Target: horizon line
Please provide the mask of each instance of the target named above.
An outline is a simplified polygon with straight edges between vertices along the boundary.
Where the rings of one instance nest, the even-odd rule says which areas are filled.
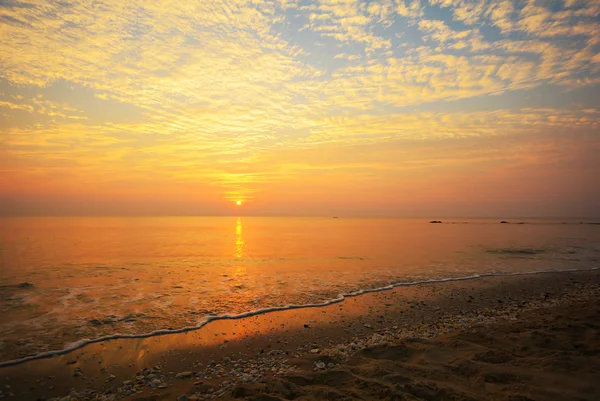
[[[600,219],[600,216],[515,216],[501,215],[479,216],[423,215],[410,216],[404,215],[390,215],[386,216],[380,215],[359,215],[333,215],[311,214],[304,215],[292,214],[271,215],[255,214],[173,214],[0,214],[0,218],[23,217],[62,217],[66,218],[71,217],[95,217],[99,218],[122,217],[134,217],[138,218],[151,217],[252,217],[267,218],[265,217],[279,218],[351,218],[392,219],[461,219],[515,219],[522,220],[527,219],[560,220],[575,220],[579,219],[584,220]]]

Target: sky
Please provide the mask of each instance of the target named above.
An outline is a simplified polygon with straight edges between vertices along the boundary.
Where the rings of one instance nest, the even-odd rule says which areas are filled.
[[[600,0],[379,0],[252,0],[100,1],[0,0],[0,215],[233,215],[450,216],[600,216]]]

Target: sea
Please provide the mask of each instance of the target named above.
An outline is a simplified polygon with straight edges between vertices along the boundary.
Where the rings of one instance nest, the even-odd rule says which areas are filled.
[[[505,219],[442,219],[440,223],[431,223],[430,219],[278,217],[0,217],[0,365],[37,357],[80,346],[90,341],[123,336],[144,336],[196,328],[219,316],[244,315],[276,309],[341,302],[349,296],[430,281],[476,280],[487,275],[507,275],[556,271],[596,269],[600,267],[600,225],[588,220]]]

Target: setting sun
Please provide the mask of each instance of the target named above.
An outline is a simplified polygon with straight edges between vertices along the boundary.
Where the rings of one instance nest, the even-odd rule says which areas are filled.
[[[600,0],[0,0],[0,400],[80,400],[237,398],[334,398],[373,400],[389,394],[388,398],[527,399],[600,399],[600,326]],[[413,335],[430,339],[413,344]]]

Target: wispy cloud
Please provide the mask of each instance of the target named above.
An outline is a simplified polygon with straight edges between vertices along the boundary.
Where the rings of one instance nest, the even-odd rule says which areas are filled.
[[[229,199],[250,199],[287,179],[328,169],[355,178],[361,170],[370,180],[394,170],[393,165],[376,160],[380,151],[360,162],[345,160],[343,149],[362,159],[361,147],[386,146],[400,153],[397,144],[409,141],[432,143],[469,138],[522,136],[542,141],[546,132],[599,132],[598,99],[583,95],[567,108],[553,104],[553,99],[536,99],[536,88],[551,86],[557,99],[600,84],[599,2],[587,1],[390,0],[371,2],[354,0],[288,1],[250,0],[194,1],[70,1],[14,0],[0,4],[0,167],[4,173],[21,179],[89,185],[90,180],[109,189],[116,182],[162,180],[183,185],[203,185]],[[489,97],[516,91],[531,99],[529,109],[515,109],[508,103],[499,108]],[[443,166],[446,160],[479,161],[487,152],[440,159],[435,164],[422,154],[405,166]],[[332,151],[325,167],[311,159],[290,163],[285,159],[309,155],[321,146]],[[482,109],[457,111],[453,105],[460,99],[481,99]],[[440,103],[439,112],[426,111],[430,103]],[[14,185],[1,188],[6,195],[16,191]]]

